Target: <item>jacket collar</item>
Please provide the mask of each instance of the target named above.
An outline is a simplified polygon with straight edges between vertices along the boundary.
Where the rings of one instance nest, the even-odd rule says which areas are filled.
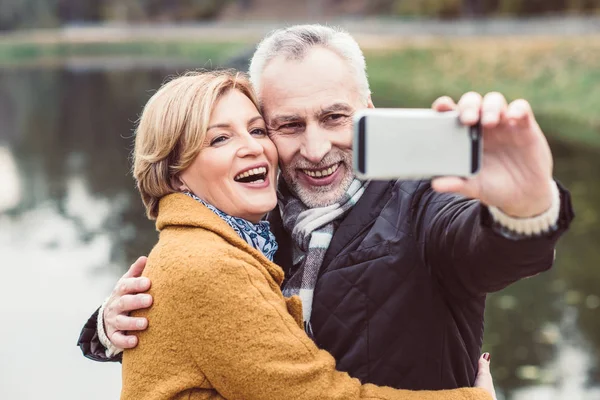
[[[333,259],[343,253],[345,248],[360,234],[371,225],[387,203],[392,194],[393,181],[371,181],[364,193],[356,204],[343,219],[337,228],[326,252],[320,272],[322,273]]]
[[[274,234],[279,246],[278,250],[275,254],[274,258],[274,262],[281,266],[287,274],[287,270],[292,267],[292,255],[293,243],[290,236],[284,229],[279,206],[278,206],[268,214],[267,219],[270,223],[272,233]]]
[[[372,181],[367,188],[357,203],[348,214],[343,219],[340,225],[336,230],[325,256],[321,269],[322,272],[333,259],[333,258],[341,254],[346,246],[375,220],[391,196],[394,181]],[[290,235],[284,230],[279,208],[278,207],[268,214],[268,218],[272,231],[278,241],[279,249],[275,255],[274,261],[282,267],[287,277],[288,277],[293,266],[292,256],[293,242]]]

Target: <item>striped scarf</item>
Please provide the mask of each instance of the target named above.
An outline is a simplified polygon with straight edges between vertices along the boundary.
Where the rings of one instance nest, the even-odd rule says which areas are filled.
[[[294,242],[293,261],[293,267],[291,275],[284,286],[282,291],[286,298],[296,294],[302,299],[303,317],[306,331],[312,338],[312,330],[310,323],[314,290],[320,268],[323,262],[324,257],[340,219],[356,204],[366,189],[368,182],[364,182],[354,179],[346,192],[338,202],[329,206],[316,208],[309,208],[293,195],[278,192],[280,210],[282,215],[284,229],[290,234]]]

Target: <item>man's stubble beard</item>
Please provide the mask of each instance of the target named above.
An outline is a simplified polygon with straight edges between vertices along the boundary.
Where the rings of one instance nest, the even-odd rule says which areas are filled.
[[[307,207],[312,208],[325,207],[335,203],[341,199],[348,189],[355,177],[352,168],[352,151],[339,151],[329,153],[319,164],[313,164],[309,163],[305,160],[294,160],[289,166],[281,168],[281,172],[284,179],[293,194],[301,200]],[[321,169],[337,162],[341,162],[340,168],[344,169],[344,175],[339,183],[334,188],[332,185],[318,186],[310,186],[310,188],[300,183],[296,177],[298,168],[315,169]]]

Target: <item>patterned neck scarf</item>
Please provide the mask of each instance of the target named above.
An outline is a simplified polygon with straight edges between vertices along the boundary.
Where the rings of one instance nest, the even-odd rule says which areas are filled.
[[[278,245],[274,236],[270,230],[270,225],[268,221],[260,221],[257,225],[251,222],[241,218],[230,216],[212,205],[199,198],[190,192],[183,192],[185,194],[201,203],[220,217],[231,227],[235,230],[238,235],[250,245],[261,252],[272,262],[274,255],[278,248]]]
[[[295,245],[293,262],[294,266],[293,271],[283,288],[282,292],[286,298],[296,294],[301,298],[305,328],[306,332],[312,337],[312,329],[310,324],[313,296],[319,270],[336,228],[339,220],[355,205],[366,189],[368,182],[364,182],[354,179],[345,193],[338,202],[327,207],[309,208],[294,196],[283,191],[278,191],[279,204],[284,227],[291,236]],[[279,186],[283,188],[285,184],[281,182]]]

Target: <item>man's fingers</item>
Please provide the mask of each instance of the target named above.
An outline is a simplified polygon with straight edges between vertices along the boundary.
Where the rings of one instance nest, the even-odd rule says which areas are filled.
[[[119,314],[123,313],[127,313],[133,311],[150,307],[153,300],[151,295],[147,294],[137,294],[133,295],[125,295],[121,296],[118,302],[118,306],[116,310]]]
[[[503,121],[507,106],[506,98],[498,92],[490,92],[483,97],[482,106],[481,121],[484,128],[493,128]]]
[[[439,112],[451,111],[455,109],[456,109],[457,106],[453,99],[448,96],[442,96],[435,100],[432,106],[433,109]]]
[[[149,290],[150,286],[150,280],[145,277],[133,277],[131,278],[123,278],[117,283],[116,293],[121,296],[128,294],[135,294]]]
[[[117,331],[118,332],[114,332],[110,338],[110,342],[115,346],[122,349],[127,349],[134,348],[138,343],[138,338],[133,335],[125,335],[121,332]]]
[[[529,119],[533,114],[530,104],[525,100],[519,99],[510,103],[507,110],[506,115],[507,120],[511,126],[522,126],[526,125],[529,121]]]
[[[140,277],[145,267],[147,261],[147,257],[143,256],[141,256],[133,263],[123,277],[124,278],[136,277]]]
[[[146,318],[138,317],[132,317],[121,314],[116,316],[115,322],[115,326],[118,331],[137,331],[146,329],[148,325],[148,322]]]
[[[460,115],[460,119],[463,124],[469,126],[474,125],[479,122],[480,118],[480,114],[482,102],[482,97],[479,93],[473,92],[468,92],[462,96],[458,103],[458,107]]]
[[[472,180],[467,179],[459,177],[449,176],[447,177],[440,177],[432,179],[432,188],[436,191],[442,193],[455,193],[460,194],[468,198],[478,198],[478,195],[476,183]]]

